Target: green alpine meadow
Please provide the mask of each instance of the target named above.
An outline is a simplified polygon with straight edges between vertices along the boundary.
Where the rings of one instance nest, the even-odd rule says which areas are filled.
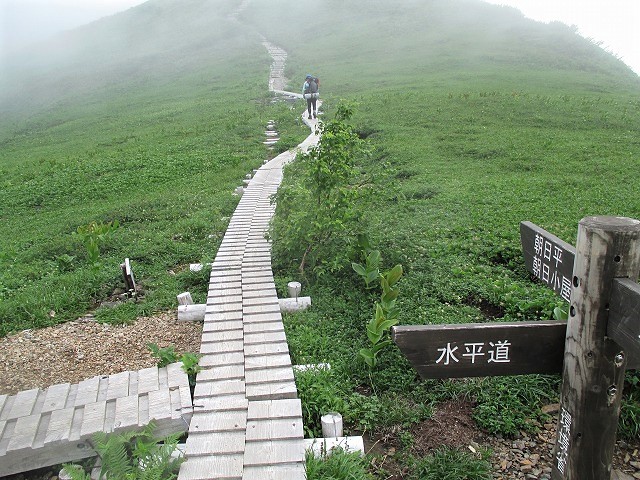
[[[558,402],[560,375],[535,375],[449,380],[421,380],[399,349],[388,340],[391,323],[403,325],[559,320],[570,306],[526,270],[520,243],[519,222],[529,220],[574,246],[581,218],[601,215],[640,218],[640,77],[621,61],[563,23],[538,24],[515,9],[474,0],[319,0],[310,4],[292,0],[153,0],[56,37],[3,60],[0,81],[0,336],[70,321],[92,311],[100,322],[128,323],[143,315],[176,308],[176,295],[188,289],[198,304],[206,299],[208,272],[190,272],[188,264],[212,262],[238,200],[232,191],[264,160],[298,145],[310,132],[299,118],[307,103],[279,101],[268,89],[270,59],[263,39],[287,51],[288,91],[300,93],[307,72],[319,77],[323,133],[319,150],[301,156],[286,168],[270,233],[274,272],[280,296],[286,296],[286,282],[299,281],[314,303],[309,310],[283,317],[292,364],[330,363],[331,370],[295,374],[307,436],[320,436],[320,416],[331,411],[343,412],[346,432],[385,440],[396,449],[393,464],[342,455],[331,478],[492,478],[487,454],[440,450],[422,459],[414,452],[414,426],[430,417],[440,403],[451,400],[472,402],[475,425],[488,434],[512,438],[524,432],[534,434],[554,419],[540,408]],[[637,446],[640,435],[640,372],[628,370],[617,437]],[[113,301],[124,288],[120,265],[128,257],[141,291],[135,301]],[[262,143],[268,120],[274,120],[281,138],[273,152]],[[451,474],[452,465],[468,465],[468,469]],[[334,467],[313,464],[318,473]]]

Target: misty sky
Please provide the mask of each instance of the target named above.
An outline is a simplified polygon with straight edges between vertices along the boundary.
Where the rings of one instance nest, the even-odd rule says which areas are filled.
[[[520,9],[526,16],[539,21],[547,22],[557,20],[570,25],[577,25],[582,35],[603,42],[603,46],[620,57],[640,75],[640,0],[484,0],[490,3],[510,5]],[[142,3],[147,0],[0,0],[0,52],[12,49],[22,44],[44,39],[57,32],[85,24],[104,16],[113,14]]]

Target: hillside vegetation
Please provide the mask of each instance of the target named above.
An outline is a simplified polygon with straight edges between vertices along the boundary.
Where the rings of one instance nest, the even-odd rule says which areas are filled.
[[[357,185],[368,192],[357,201],[359,220],[300,274],[300,252],[274,246],[277,282],[301,279],[315,306],[309,312],[285,318],[293,363],[331,362],[331,374],[297,378],[310,433],[317,433],[317,414],[334,409],[350,412],[347,428],[392,433],[410,445],[410,425],[429,416],[431,403],[463,395],[477,402],[475,418],[488,432],[512,435],[546,421],[538,406],[555,400],[558,378],[538,376],[458,382],[422,382],[394,346],[382,352],[377,370],[371,374],[357,354],[367,341],[365,330],[375,299],[352,270],[349,261],[359,261],[356,235],[364,232],[382,253],[384,268],[401,263],[405,273],[399,285],[400,323],[409,324],[551,319],[555,307],[567,308],[557,296],[532,280],[524,268],[519,241],[519,221],[529,220],[574,244],[579,220],[589,215],[616,215],[640,218],[640,187],[637,181],[640,148],[640,79],[624,64],[561,23],[541,24],[527,19],[514,9],[488,5],[476,0],[320,0],[312,4],[291,0],[275,2],[253,0],[233,19],[240,0],[151,0],[143,5],[69,33],[12,62],[12,75],[3,81],[0,120],[0,335],[72,319],[106,300],[120,285],[118,264],[128,256],[145,291],[143,300],[97,310],[102,319],[130,320],[141,313],[171,307],[182,288],[203,296],[207,277],[184,271],[188,262],[212,260],[236,200],[230,193],[268,154],[261,143],[263,127],[270,118],[277,120],[282,150],[296,144],[307,133],[285,103],[272,104],[267,88],[269,62],[260,34],[287,51],[290,89],[298,92],[307,71],[319,76],[326,118],[333,118],[340,105],[356,105],[350,123],[372,153],[356,157]],[[102,269],[91,268],[76,227],[113,220],[121,224],[101,250]],[[640,434],[638,375],[630,371],[620,435],[632,440]],[[284,187],[295,189],[303,168],[294,166],[286,174]]]

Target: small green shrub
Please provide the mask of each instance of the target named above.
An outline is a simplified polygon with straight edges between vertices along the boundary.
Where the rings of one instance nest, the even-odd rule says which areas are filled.
[[[100,247],[105,243],[108,238],[112,236],[119,226],[119,222],[115,220],[107,223],[98,223],[94,221],[86,225],[78,226],[77,232],[86,248],[89,261],[93,268],[96,269],[99,267]]]
[[[491,465],[489,460],[490,456],[490,451],[484,451],[477,455],[462,450],[447,448],[440,448],[431,455],[423,459],[416,462],[409,478],[413,480],[492,480]]]
[[[317,369],[312,370],[302,371],[295,372],[295,377],[298,394],[302,404],[304,430],[306,436],[313,437],[321,436],[321,416],[331,412],[345,412],[345,403],[343,399],[343,393],[339,385],[339,379],[334,376],[331,370]]]
[[[305,457],[306,463],[305,467],[306,473],[306,480],[371,480],[374,478],[367,473],[368,464],[367,459],[358,452],[348,453],[338,447],[329,452],[323,452],[320,457],[316,457],[312,451],[307,451]]]
[[[150,351],[152,355],[158,359],[158,363],[157,364],[159,368],[164,367],[172,363],[176,363],[179,358],[173,346],[169,346],[164,348],[159,347],[156,343],[148,343],[147,346]]]
[[[531,432],[536,430],[535,421],[541,415],[540,408],[545,401],[556,401],[559,382],[559,377],[536,375],[523,375],[514,377],[499,377],[487,378],[477,384],[475,394],[478,404],[474,410],[473,417],[479,425],[490,433],[511,436],[515,435],[521,430]]]
[[[353,233],[359,226],[362,216],[362,205],[359,201],[366,190],[359,180],[360,175],[355,162],[369,153],[352,126],[346,123],[354,113],[351,106],[344,104],[338,107],[335,118],[319,127],[322,136],[317,146],[311,147],[307,153],[298,154],[295,161],[285,167],[285,179],[274,199],[277,206],[269,234],[273,241],[273,257],[296,262],[301,276],[310,270],[316,278],[326,273],[340,271],[349,263]]]
[[[182,362],[182,369],[188,376],[190,386],[194,387],[196,383],[196,379],[197,373],[201,371],[202,367],[200,367],[199,362],[201,355],[187,352],[182,354],[179,359],[180,362]]]

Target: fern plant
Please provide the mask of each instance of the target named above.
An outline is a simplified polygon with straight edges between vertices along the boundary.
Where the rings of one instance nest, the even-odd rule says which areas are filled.
[[[99,480],[176,480],[180,464],[185,460],[181,457],[171,457],[177,447],[179,434],[170,435],[161,442],[152,434],[156,424],[152,422],[139,432],[127,432],[119,434],[107,434],[103,432],[99,432],[94,435],[94,448],[101,459],[101,467]],[[65,470],[73,480],[89,480],[90,476],[76,465],[65,465]]]

